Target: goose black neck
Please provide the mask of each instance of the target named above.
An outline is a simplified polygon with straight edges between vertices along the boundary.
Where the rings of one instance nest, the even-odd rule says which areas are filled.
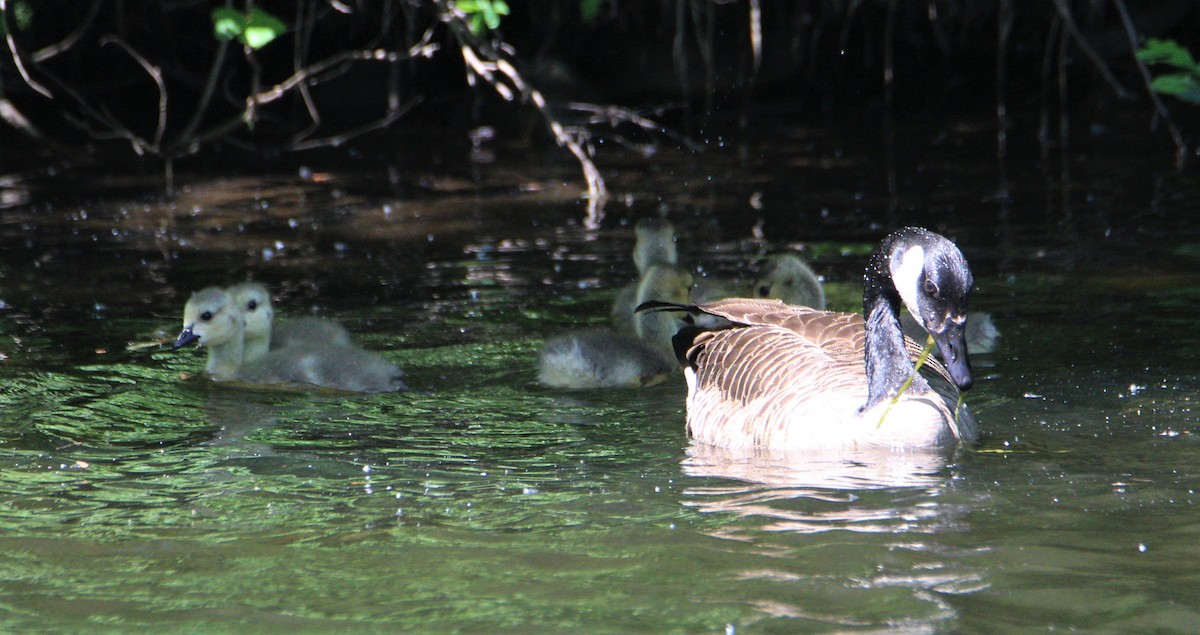
[[[899,318],[901,300],[890,273],[890,250],[886,242],[871,258],[864,276],[865,364],[868,381],[868,400],[865,407],[870,408],[884,399],[895,395],[903,384],[914,372],[914,367],[908,355]],[[920,392],[929,386],[921,377],[917,375],[911,388]]]

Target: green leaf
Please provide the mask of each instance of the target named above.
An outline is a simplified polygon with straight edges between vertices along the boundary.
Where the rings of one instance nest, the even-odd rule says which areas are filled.
[[[508,15],[510,10],[505,0],[460,0],[454,5],[468,17],[471,31],[477,35],[488,29],[495,30],[500,26],[501,16]]]
[[[1151,83],[1151,87],[1154,91],[1164,94],[1173,96],[1183,101],[1194,104],[1200,104],[1200,80],[1195,75],[1188,73],[1173,73],[1156,77]]]
[[[494,29],[498,27],[499,23],[499,17],[496,13],[493,6],[489,3],[485,3],[481,5],[481,16],[489,28]]]
[[[259,49],[271,42],[286,31],[286,24],[271,14],[256,8],[246,15],[228,7],[214,9],[211,15],[214,25],[214,34],[218,39],[226,41],[236,39],[253,49]]]
[[[286,32],[286,24],[275,16],[256,8],[250,12],[242,38],[245,44],[256,50],[261,48]]]
[[[582,20],[589,23],[595,21],[599,14],[604,0],[580,0],[580,12]]]
[[[1138,59],[1151,64],[1164,64],[1195,73],[1200,75],[1200,68],[1189,51],[1172,40],[1162,40],[1151,37],[1146,43],[1136,54]]]
[[[214,36],[220,40],[227,41],[240,37],[245,29],[247,20],[246,16],[235,10],[227,7],[223,7],[214,10],[211,15],[214,26]]]
[[[29,28],[32,23],[34,12],[32,5],[24,1],[19,1],[11,4],[14,20],[18,29],[23,31]]]

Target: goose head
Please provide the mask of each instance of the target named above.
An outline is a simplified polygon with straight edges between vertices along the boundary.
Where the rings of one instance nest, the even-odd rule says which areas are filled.
[[[881,244],[879,253],[886,258],[887,272],[899,297],[912,315],[931,335],[939,348],[951,377],[961,390],[967,390],[973,383],[965,339],[968,300],[973,283],[973,278],[965,257],[953,242],[940,235],[921,228],[908,227],[894,232]],[[868,268],[868,279],[872,273],[872,268]]]
[[[644,275],[651,265],[658,264],[676,265],[678,261],[674,228],[671,222],[664,219],[656,218],[650,218],[639,221],[635,228],[636,241],[633,256],[639,275]]]

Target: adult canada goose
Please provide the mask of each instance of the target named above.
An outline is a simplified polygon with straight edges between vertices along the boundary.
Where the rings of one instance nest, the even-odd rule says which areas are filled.
[[[228,287],[228,292],[243,313],[245,319],[244,342],[244,361],[251,361],[259,358],[271,350],[292,346],[326,346],[330,345],[345,346],[351,345],[350,335],[345,328],[333,321],[310,317],[290,318],[286,320],[275,320],[270,296],[265,286],[254,282],[245,282]]]
[[[673,225],[669,220],[658,218],[641,219],[635,226],[635,245],[633,251],[633,259],[638,272],[639,282],[651,266],[656,264],[677,265],[678,259]],[[612,306],[611,313],[614,322],[619,329],[632,330],[638,285],[638,281],[624,286],[619,292]]]
[[[184,308],[184,328],[173,346],[179,348],[196,340],[209,351],[206,370],[213,379],[219,381],[240,381],[259,384],[288,384],[317,386],[355,392],[386,392],[404,389],[400,369],[380,356],[351,346],[330,345],[311,347],[289,347],[266,353],[254,360],[244,361],[244,341],[245,319],[238,303],[224,290],[212,286],[193,294]]]
[[[665,313],[644,312],[636,314],[634,321],[634,335],[605,329],[594,329],[571,333],[553,338],[544,345],[539,354],[539,381],[546,386],[569,388],[633,387],[658,383],[678,369],[670,340],[683,324],[676,316]],[[686,303],[692,278],[686,271],[667,264],[650,265],[638,285],[636,296],[638,303],[658,298],[666,298],[673,302]]]
[[[789,305],[807,306],[818,309],[826,309],[826,297],[820,279],[806,262],[794,254],[779,254],[770,258],[762,273],[753,286],[753,297],[778,299]],[[974,354],[990,353],[994,350],[999,336],[999,332],[990,314],[985,312],[969,312],[965,329],[965,337],[968,349]],[[910,313],[901,313],[901,325],[906,337],[922,342],[928,334]]]
[[[967,390],[973,381],[963,335],[967,301],[973,281],[967,262],[956,246],[946,238],[920,228],[904,228],[886,237],[869,261],[864,278],[864,318],[856,314],[829,312],[762,299],[730,299],[698,307],[656,302],[639,305],[639,311],[687,311],[692,324],[680,330],[674,341],[688,384],[687,427],[695,440],[723,447],[804,450],[862,446],[929,447],[976,440],[975,421],[960,402],[960,390]],[[903,336],[898,318],[901,300],[934,338],[946,361],[944,365],[929,355],[918,374],[913,366],[923,346]]]

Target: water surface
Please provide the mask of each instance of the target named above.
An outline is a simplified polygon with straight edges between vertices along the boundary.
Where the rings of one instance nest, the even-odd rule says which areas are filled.
[[[553,152],[429,176],[332,172],[322,177],[192,178],[178,200],[162,200],[148,187],[88,181],[78,196],[51,196],[30,178],[33,205],[6,210],[0,223],[0,383],[0,624],[8,631],[596,632],[1022,632],[1048,630],[1193,632],[1200,629],[1200,531],[1195,318],[1200,297],[1190,186],[1169,176],[1166,157],[1081,160],[1069,170],[1016,160],[1006,182],[969,132],[939,146],[915,129],[911,160],[895,167],[900,191],[888,193],[877,146],[835,148],[829,136],[790,127],[750,151],[618,160],[607,167],[616,198],[599,230],[584,229],[569,159]],[[612,297],[635,274],[629,255],[635,219],[666,212],[681,230],[680,255],[699,275],[748,276],[764,253],[797,247],[814,261],[838,307],[855,310],[865,256],[890,226],[921,223],[956,238],[973,265],[978,287],[972,306],[992,313],[1003,334],[997,352],[974,359],[978,380],[969,397],[984,437],[965,451],[782,460],[733,456],[688,444],[681,379],[643,390],[561,391],[536,385],[535,351],[551,334],[605,322]],[[363,396],[214,385],[200,375],[203,351],[167,349],[190,291],[249,277],[271,285],[283,314],[315,314],[342,320],[361,342],[404,367],[414,392]]]

